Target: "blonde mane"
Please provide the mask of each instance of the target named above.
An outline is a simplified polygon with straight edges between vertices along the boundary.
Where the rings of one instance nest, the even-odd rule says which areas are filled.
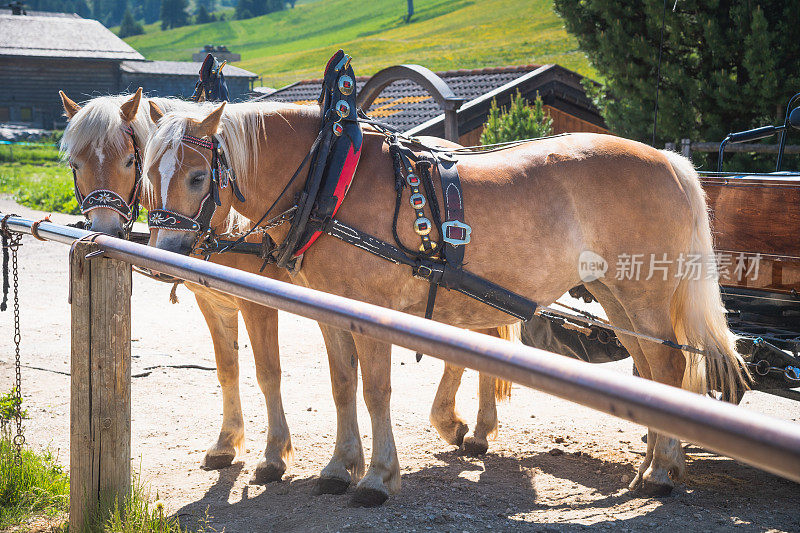
[[[248,188],[257,180],[259,155],[261,148],[260,138],[267,135],[265,121],[266,117],[277,116],[286,121],[285,115],[319,115],[319,107],[273,102],[245,102],[227,105],[221,118],[217,138],[230,166],[236,174],[239,185],[246,197]],[[149,169],[154,161],[161,159],[171,151],[182,149],[195,150],[210,162],[210,154],[206,154],[203,149],[181,142],[191,121],[200,121],[210,114],[220,103],[207,103],[196,104],[189,109],[177,109],[166,113],[159,121],[155,130],[149,138],[145,151],[144,170]],[[251,223],[232,208],[226,231],[239,231],[247,229]],[[148,182],[147,194],[152,195],[152,184]]]

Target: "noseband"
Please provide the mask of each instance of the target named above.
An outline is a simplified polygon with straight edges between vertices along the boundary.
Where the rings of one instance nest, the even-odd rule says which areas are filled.
[[[189,143],[210,150],[212,155],[211,166],[211,179],[210,190],[203,199],[197,212],[192,216],[188,216],[164,209],[158,209],[150,210],[148,214],[148,222],[150,229],[154,228],[193,232],[205,232],[210,230],[210,223],[217,206],[221,205],[220,190],[230,185],[238,200],[244,203],[245,199],[239,188],[235,173],[228,163],[224,153],[219,147],[219,143],[215,136],[211,136],[210,139],[197,137],[187,134],[182,137],[181,142]]]
[[[107,189],[100,189],[94,190],[84,197],[79,190],[77,183],[77,174],[75,168],[72,169],[73,175],[75,196],[80,206],[81,213],[85,216],[91,211],[97,209],[109,209],[119,214],[125,221],[124,226],[126,233],[130,233],[133,223],[139,215],[139,200],[141,188],[142,176],[141,158],[135,134],[133,129],[128,123],[123,130],[130,136],[134,149],[135,181],[133,190],[130,199],[126,200],[114,191]]]

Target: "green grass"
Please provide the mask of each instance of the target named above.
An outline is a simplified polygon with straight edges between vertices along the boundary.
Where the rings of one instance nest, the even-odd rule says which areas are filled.
[[[12,148],[3,144],[0,148],[0,193],[10,194],[18,202],[24,206],[43,211],[80,214],[80,210],[74,196],[73,181],[70,169],[66,165],[59,161],[57,148],[45,146],[16,146]]]
[[[43,143],[35,146],[17,145],[0,145],[0,194],[9,194],[20,204],[40,211],[64,213],[78,215],[82,214],[74,194],[73,176],[70,169],[60,160],[57,148]],[[147,222],[147,211],[141,207],[138,222]]]
[[[38,453],[23,447],[21,465],[14,464],[15,450],[8,432],[0,436],[0,531],[21,524],[34,517],[56,518],[66,512],[68,508],[69,482],[67,475],[50,452]]]
[[[321,77],[327,58],[340,47],[355,57],[353,64],[357,75],[370,75],[387,66],[404,63],[418,63],[434,70],[496,66],[532,63],[557,63],[587,76],[597,76],[573,38],[567,34],[561,21],[553,11],[551,0],[418,0],[415,4],[416,13],[410,24],[402,22],[407,3],[397,0],[375,0],[355,3],[350,0],[327,0],[297,6],[293,9],[246,20],[232,20],[185,27],[130,37],[125,40],[150,60],[191,60],[191,54],[206,44],[223,44],[233,51],[242,54],[242,61],[235,64],[263,76],[264,84],[276,87],[302,79]]]

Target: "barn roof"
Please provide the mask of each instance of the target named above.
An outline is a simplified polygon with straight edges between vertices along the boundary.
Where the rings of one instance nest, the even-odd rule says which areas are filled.
[[[442,110],[436,102],[423,87],[409,80],[399,80],[387,86],[373,103],[368,112],[371,116],[403,131],[423,123],[441,114]],[[517,66],[476,69],[466,69],[437,72],[458,97],[470,101],[492,90],[515,80],[539,67],[539,65],[523,65]],[[265,95],[264,99],[275,101],[301,103],[315,103],[321,91],[321,78],[301,81]],[[369,77],[357,77],[356,81],[359,92]]]
[[[498,105],[507,105],[511,96],[518,90],[527,97],[540,93],[546,104],[554,106],[581,119],[603,127],[603,121],[581,85],[582,76],[557,65],[523,65],[516,66],[444,71],[437,73],[453,91],[456,96],[466,100],[458,112],[460,132],[470,131],[483,123],[492,99],[496,98]],[[400,80],[386,86],[367,111],[370,116],[398,129],[417,135],[444,135],[444,117],[442,109],[423,87],[409,80]],[[316,103],[321,89],[322,79],[301,81],[273,92],[267,88],[256,88],[255,92],[261,94],[259,99],[306,104]],[[356,81],[359,92],[369,77],[358,77]]]
[[[121,70],[126,73],[154,75],[184,75],[197,77],[203,62],[154,61],[125,61],[121,63]],[[225,77],[232,78],[241,77],[255,79],[258,75],[250,71],[228,64],[223,68],[223,73]]]
[[[143,60],[144,57],[96,20],[67,16],[15,15],[0,12],[0,56],[14,56],[124,60]]]

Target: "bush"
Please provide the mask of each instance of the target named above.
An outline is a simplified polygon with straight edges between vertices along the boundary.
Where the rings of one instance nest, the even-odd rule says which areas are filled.
[[[496,99],[492,101],[487,121],[484,125],[480,140],[481,144],[492,144],[546,136],[551,135],[553,120],[543,106],[543,102],[538,92],[532,106],[528,104],[518,91],[516,95],[512,95],[511,103],[508,109],[497,107]]]

